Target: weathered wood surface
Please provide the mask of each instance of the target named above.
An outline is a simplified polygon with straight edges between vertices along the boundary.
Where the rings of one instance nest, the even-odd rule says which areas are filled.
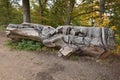
[[[7,36],[10,38],[14,40],[27,39],[35,40],[37,41],[41,41],[45,46],[50,47],[57,47],[55,46],[62,48],[58,51],[58,55],[61,56],[66,56],[70,54],[71,53],[78,51],[78,50],[84,52],[95,53],[101,56],[98,57],[101,58],[108,57],[105,55],[109,55],[111,50],[114,48],[114,33],[111,29],[107,28],[90,27],[74,26],[60,26],[56,28],[56,29],[50,26],[46,26],[38,24],[27,23],[25,24],[9,24],[7,28]]]

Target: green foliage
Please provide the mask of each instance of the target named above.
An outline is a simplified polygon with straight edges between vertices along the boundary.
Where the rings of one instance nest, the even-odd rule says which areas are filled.
[[[5,31],[7,29],[4,27],[7,27],[3,25],[1,26],[0,27],[0,31]]]
[[[66,22],[69,18],[70,16],[71,25],[75,25],[80,26],[78,25],[85,26],[97,26],[96,20],[99,18],[99,12],[100,7],[99,4],[100,4],[99,0],[83,0],[79,3],[75,2],[76,0],[30,0],[31,8],[31,21],[32,23],[36,23],[45,25],[49,25],[55,27],[56,27],[60,25],[65,25]],[[10,23],[19,24],[17,23],[22,23],[23,18],[22,12],[23,14],[22,6],[19,1],[21,0],[0,0],[0,25],[8,25]],[[107,17],[107,18],[110,22],[107,27],[116,26],[117,30],[115,32],[120,35],[120,20],[119,22],[120,16],[120,0],[105,0],[105,13]],[[70,2],[74,3],[74,5],[75,5],[73,9],[71,9]],[[106,20],[105,18],[103,21],[103,23],[105,19]],[[96,11],[97,9],[98,11]],[[103,24],[102,26],[104,26]],[[78,1],[80,0],[77,0]],[[40,1],[42,2],[39,2]]]
[[[10,5],[9,0],[0,0],[0,25],[3,25],[4,23],[4,25],[9,23],[9,18],[10,10],[9,12],[10,8]]]
[[[23,50],[30,51],[37,51],[41,49],[42,49],[43,45],[42,43],[34,41],[26,40],[22,40],[18,42],[14,42],[10,40],[10,41],[7,42],[6,45],[13,49]]]
[[[6,46],[10,47],[11,49],[15,49],[17,45],[17,43],[12,42],[14,41],[9,40],[6,42]]]
[[[15,1],[15,3],[12,0],[0,0],[0,25],[6,25],[7,26],[9,23],[14,23],[15,24],[15,23],[21,23],[22,22],[22,7],[19,4],[16,4],[16,6],[14,5],[13,4],[17,3],[17,0]],[[16,6],[18,6],[16,7]]]
[[[79,56],[74,54],[73,54],[71,55],[70,55],[69,59],[75,61],[79,60]]]
[[[118,45],[120,45],[120,37],[116,37],[115,43]]]

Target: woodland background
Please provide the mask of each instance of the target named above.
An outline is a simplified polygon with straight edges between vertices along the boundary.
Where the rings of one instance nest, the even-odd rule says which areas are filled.
[[[28,12],[27,22],[36,23],[45,25],[49,25],[53,27],[56,27],[60,25],[67,25],[80,26],[84,26],[88,27],[93,26],[101,28],[102,27],[107,27],[113,29],[115,32],[116,50],[113,52],[118,53],[120,52],[120,0],[0,0],[0,27],[6,27],[9,23],[18,24],[25,22],[25,20],[23,16],[25,15],[25,11],[25,7],[29,8],[26,12]],[[26,5],[23,5],[24,4]]]

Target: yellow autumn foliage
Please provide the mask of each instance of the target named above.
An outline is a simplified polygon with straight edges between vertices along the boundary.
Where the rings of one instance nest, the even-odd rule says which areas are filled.
[[[103,14],[102,17],[103,19],[107,19],[108,18],[106,14]]]
[[[113,30],[117,30],[116,26],[112,26],[111,29]]]
[[[116,54],[120,54],[120,45],[118,45],[115,51]]]
[[[118,34],[115,34],[116,41],[117,41],[115,50],[114,51],[115,54],[120,54],[120,38]]]
[[[95,20],[96,26],[100,27],[99,28],[108,26],[110,22],[110,21],[105,13],[104,15],[103,13],[102,18],[98,18]],[[97,13],[96,12],[96,14],[97,14]]]
[[[120,49],[120,45],[119,44],[117,48]]]
[[[96,26],[100,27],[98,28],[107,27],[109,25],[110,21],[108,17],[106,17],[108,16],[104,14],[103,13],[102,18],[97,18],[95,21]],[[120,54],[120,39],[119,34],[115,34],[115,38],[117,42],[116,45],[115,50],[114,48],[113,53],[118,54]],[[115,31],[117,30],[117,27],[115,26],[111,26],[110,28]]]

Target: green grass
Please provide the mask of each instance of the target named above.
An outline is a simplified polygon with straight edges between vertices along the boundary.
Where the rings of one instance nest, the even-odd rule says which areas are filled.
[[[28,40],[22,40],[18,42],[14,42],[10,40],[6,42],[6,45],[12,49],[22,50],[31,51],[38,51],[42,49],[44,45],[42,43],[34,41]]]
[[[6,46],[7,46],[12,49],[19,50],[32,51],[49,51],[49,53],[56,53],[57,51],[57,49],[45,47],[41,42],[39,42],[28,40],[22,40],[18,42],[12,41],[13,40],[9,40],[6,42]],[[73,61],[78,61],[79,60],[79,56],[78,56],[74,54],[73,54],[69,56],[69,59]]]
[[[72,53],[69,57],[70,60],[74,61],[78,61],[79,60],[79,56],[78,56],[73,53],[73,55]]]
[[[0,30],[2,31],[5,31],[6,29],[6,27],[4,26],[0,26]]]

